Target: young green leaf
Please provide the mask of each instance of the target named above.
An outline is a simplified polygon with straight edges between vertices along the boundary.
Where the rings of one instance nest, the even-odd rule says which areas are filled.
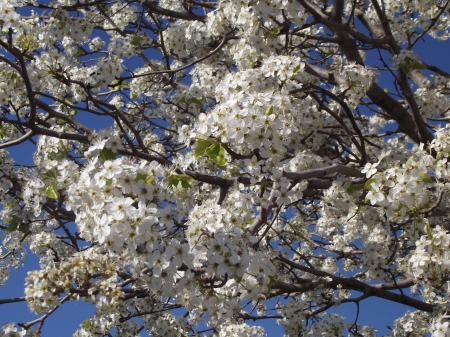
[[[375,177],[370,178],[372,179],[367,180],[365,184],[364,183],[364,188],[367,190],[369,190],[372,184],[376,182],[377,180],[376,181]]]
[[[52,182],[46,189],[45,193],[48,197],[56,200],[57,199],[58,199],[59,194],[57,189],[56,184],[55,182]]]
[[[21,224],[18,226],[18,230],[23,233],[25,234],[29,232],[29,227],[31,227],[27,224]]]
[[[225,151],[221,146],[219,152],[218,156],[216,156],[214,160],[220,168],[224,169],[227,162],[226,158],[225,157]]]
[[[141,173],[137,173],[137,174],[135,178],[135,182],[138,182],[139,180],[143,180],[145,181],[146,179],[146,175],[145,175]]]
[[[8,225],[6,229],[8,232],[12,232],[16,230],[18,228],[19,222],[17,217],[15,216],[13,216]]]
[[[56,180],[56,179],[58,175],[56,168],[52,168],[54,169],[49,170],[43,174],[44,177],[53,181]]]
[[[422,182],[432,184],[433,182],[432,178],[427,174],[423,172],[422,172],[418,174],[420,175],[419,176]]]
[[[114,152],[110,149],[103,149],[100,151],[100,155],[105,161],[108,160],[113,160],[117,158],[118,154],[117,152]]]
[[[356,184],[349,186],[347,189],[347,193],[353,196],[355,196],[356,192],[360,191],[360,190],[364,189],[365,185],[363,184]]]
[[[212,145],[212,141],[208,140],[201,139],[197,139],[197,146],[195,150],[195,156],[198,157],[204,154],[208,147],[209,147]]]
[[[430,225],[427,223],[425,227],[427,236],[429,240],[433,240],[433,238]]]
[[[415,62],[412,64],[412,68],[414,69],[418,69],[421,70],[426,69],[426,67],[423,63],[419,62]]]
[[[141,45],[142,37],[138,36],[140,35],[135,35],[132,39],[131,44],[135,46],[139,46]]]
[[[221,147],[221,145],[217,143],[215,143],[206,149],[206,153],[210,158],[211,159],[215,161],[215,158],[219,155]]]
[[[168,181],[169,187],[177,187],[180,182],[181,182],[181,186],[186,189],[192,186],[189,183],[195,180],[191,177],[183,174],[177,175],[179,174],[173,174],[168,177]]]

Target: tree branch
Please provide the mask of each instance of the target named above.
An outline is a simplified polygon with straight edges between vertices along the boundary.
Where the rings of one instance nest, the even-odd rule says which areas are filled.
[[[323,271],[303,266],[281,256],[278,259],[292,267],[317,276],[331,279],[331,281],[322,280],[322,279],[312,281],[309,283],[299,285],[293,284],[284,284],[281,282],[276,282],[278,289],[282,289],[285,286],[286,293],[295,292],[301,292],[310,291],[317,288],[319,285],[323,285],[337,289],[338,284],[344,289],[355,290],[363,293],[369,296],[373,296],[409,306],[413,308],[432,313],[435,306],[403,295],[387,291],[389,289],[394,289],[390,283],[383,285],[374,286],[368,285],[354,278],[346,278],[333,276],[333,275]],[[402,284],[404,288],[412,284],[412,279],[408,279]],[[396,284],[401,284],[399,280]]]

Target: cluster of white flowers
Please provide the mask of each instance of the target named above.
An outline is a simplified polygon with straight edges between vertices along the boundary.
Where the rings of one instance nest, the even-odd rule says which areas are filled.
[[[231,197],[227,203],[228,205],[221,206],[215,205],[209,201],[200,206],[195,206],[191,213],[189,227],[187,233],[187,238],[190,245],[194,250],[195,258],[193,263],[201,266],[203,262],[210,261],[214,263],[208,263],[207,271],[212,274],[216,273],[222,275],[235,275],[240,278],[247,272],[250,279],[254,278],[261,286],[266,285],[270,282],[270,278],[275,276],[276,272],[275,267],[270,263],[264,262],[264,256],[259,252],[254,252],[249,250],[249,246],[254,243],[256,238],[244,236],[244,231],[249,225],[252,217],[251,205],[243,203],[235,192],[236,199]],[[236,214],[230,213],[226,210],[239,205],[239,213]],[[244,288],[250,293],[249,287]],[[248,280],[246,281],[252,284],[252,281]],[[248,263],[252,260],[252,264]],[[261,291],[261,287],[257,290]]]
[[[421,64],[421,60],[420,57],[411,50],[408,50],[402,49],[399,54],[394,55],[392,59],[392,63],[400,67],[404,70],[408,70],[415,69],[413,68],[415,64]]]
[[[303,334],[307,334],[309,332],[309,328],[302,325],[307,313],[308,303],[300,299],[296,301],[290,301],[285,304],[280,304],[277,309],[278,312],[282,314],[283,318],[278,320],[277,319],[277,323],[283,326],[288,336],[292,335],[293,336],[301,331]]]
[[[126,3],[122,3],[122,1],[118,1],[110,6],[105,6],[104,11],[105,9],[108,16],[109,20],[102,17],[103,26],[106,30],[110,29],[114,29],[118,28],[118,29],[122,30],[126,27],[128,23],[136,21],[138,16],[139,8],[133,5],[130,6]]]
[[[11,101],[15,102],[18,101],[20,97],[24,95],[23,88],[23,83],[22,79],[10,66],[0,63],[0,104],[4,105]],[[10,130],[3,130],[2,139],[5,140],[8,138],[14,139],[15,134],[9,135],[6,133]]]
[[[69,204],[77,215],[77,224],[84,237],[89,240],[97,240],[101,243],[105,243],[113,249],[120,251],[125,241],[130,245],[145,244],[157,231],[152,229],[153,225],[159,222],[159,226],[171,227],[173,223],[157,219],[164,216],[164,209],[157,209],[156,201],[166,199],[162,184],[157,180],[164,176],[164,170],[160,164],[143,165],[139,167],[132,165],[126,165],[121,158],[103,161],[96,156],[80,174],[79,182],[71,184],[67,191],[73,201]]]
[[[223,326],[221,328],[217,335],[219,337],[226,337],[230,336],[243,337],[262,337],[266,336],[263,328],[258,326],[249,326],[248,324],[244,323],[239,324],[235,323],[231,323]]]
[[[392,331],[389,336],[395,337],[399,337],[407,335],[420,337],[426,335],[429,330],[428,315],[417,311],[413,312],[407,311],[405,315],[395,320]]]
[[[12,27],[16,27],[17,23],[21,20],[21,15],[18,14],[16,10],[17,7],[21,7],[24,5],[22,0],[4,0],[0,5],[0,12],[2,13],[2,17],[0,21],[2,29],[5,30]]]
[[[64,261],[57,266],[50,264],[43,269],[29,272],[26,281],[27,285],[25,294],[30,309],[37,313],[46,311],[60,305],[60,302],[58,298],[61,293],[71,294],[71,288],[78,286],[82,288],[88,289],[94,303],[98,301],[101,303],[106,301],[113,306],[119,303],[121,294],[120,290],[117,286],[118,274],[118,266],[114,263],[112,263],[108,255],[91,250],[76,254],[66,261]],[[96,281],[92,279],[101,274],[105,279]]]
[[[177,318],[171,313],[167,313],[157,317],[151,325],[150,333],[155,336],[186,336],[189,332],[189,327],[183,321],[183,317],[181,316]]]
[[[22,329],[19,331],[17,327],[12,323],[8,323],[4,325],[3,326],[0,332],[0,336],[3,337],[16,337],[31,336],[34,334],[30,331],[28,331],[24,329]]]
[[[281,66],[269,58],[263,62],[261,68],[243,71],[225,76],[216,90],[216,97],[221,103],[206,115],[200,115],[190,138],[196,138],[200,135],[212,135],[224,143],[230,143],[235,151],[246,153],[258,149],[263,157],[275,162],[283,156],[289,149],[285,144],[293,147],[300,146],[299,140],[322,122],[319,117],[321,113],[314,104],[313,99],[296,100],[291,98],[286,90],[276,91],[269,88],[295,77],[297,73],[301,73],[302,65],[297,58],[288,58],[282,59],[286,67]],[[261,76],[267,77],[264,82],[260,81]],[[303,121],[301,125],[295,121],[300,119]]]
[[[421,279],[423,283],[427,283],[429,280],[423,275],[428,274],[438,275],[440,273],[445,273],[450,267],[450,253],[447,249],[450,243],[450,234],[444,229],[439,226],[427,229],[428,235],[421,236],[420,238],[416,243],[416,248],[409,261],[411,268],[411,272],[417,279]]]
[[[359,103],[361,98],[365,96],[366,92],[370,85],[373,81],[375,76],[374,72],[360,65],[354,64],[345,64],[342,70],[342,74],[348,81],[348,88],[340,87],[341,91],[345,91],[345,101],[351,108],[355,108]]]
[[[446,337],[450,336],[450,328],[449,324],[450,324],[449,320],[450,316],[448,315],[441,315],[437,318],[432,320],[432,328],[431,326],[432,333],[431,337]]]

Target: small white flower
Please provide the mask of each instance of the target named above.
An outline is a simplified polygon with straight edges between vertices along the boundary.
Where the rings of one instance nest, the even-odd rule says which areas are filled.
[[[366,163],[362,171],[360,172],[365,173],[366,173],[366,177],[369,178],[374,175],[377,171],[377,167],[379,163],[371,164],[373,163]]]

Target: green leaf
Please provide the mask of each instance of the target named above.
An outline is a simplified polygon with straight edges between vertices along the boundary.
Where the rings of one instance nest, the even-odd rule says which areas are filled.
[[[128,86],[128,82],[127,82],[124,80],[115,80],[112,82],[112,86],[114,90],[118,90],[129,87]]]
[[[197,147],[195,151],[196,158],[204,154],[205,154],[219,166],[219,168],[224,169],[228,159],[225,158],[225,151],[221,144],[208,139],[197,139]]]
[[[412,68],[414,69],[418,69],[421,70],[426,69],[426,67],[423,63],[419,62],[415,62],[412,64]]]
[[[88,320],[83,321],[81,325],[82,325],[83,329],[88,330],[90,329],[92,324],[91,320],[87,319]]]
[[[363,184],[356,184],[349,186],[347,190],[347,193],[353,196],[359,191],[363,189],[364,189],[365,185]]]
[[[117,158],[118,154],[117,152],[114,152],[110,149],[103,149],[100,151],[100,155],[105,161],[108,160],[113,160]]]
[[[273,107],[272,105],[266,110],[265,115],[266,116],[268,116],[272,114],[273,112]]]
[[[427,236],[429,240],[432,240],[433,238],[431,231],[431,228],[429,224],[427,222],[427,225],[425,227]]]
[[[352,183],[351,181],[348,181],[344,183],[343,187],[345,191],[347,191],[349,187],[350,187]]]
[[[9,232],[11,232],[15,231],[18,227],[18,218],[15,216],[13,216],[8,225],[6,230]]]
[[[220,146],[220,150],[219,154],[214,161],[220,166],[222,166],[226,164],[227,163],[227,159],[225,157],[225,150],[221,147]]]
[[[59,24],[61,30],[65,30],[67,25],[68,24],[64,21],[60,21]]]
[[[408,73],[409,71],[409,66],[405,64],[401,64],[399,65],[401,69],[404,73]]]
[[[225,169],[225,165],[227,161],[225,157],[225,151],[220,144],[216,143],[206,149],[206,152],[211,160],[213,160],[221,169]]]
[[[134,37],[132,39],[131,44],[135,46],[140,46],[142,41],[142,37],[141,37],[138,35],[134,35]]]
[[[48,171],[43,174],[44,177],[53,181],[55,181],[58,175],[56,168],[54,168]]]
[[[172,174],[174,175],[170,175],[168,178],[169,187],[177,187],[180,182],[181,182],[181,186],[186,189],[191,187],[190,182],[194,181],[195,180],[191,177],[183,174],[177,175],[179,174]]]
[[[193,98],[190,99],[190,101],[196,105],[201,107],[202,105],[203,107],[203,101],[201,99],[193,97]]]
[[[29,227],[31,227],[27,224],[20,224],[18,227],[19,231],[25,234],[29,232]]]
[[[11,80],[13,84],[14,89],[16,86],[17,88],[17,75],[15,72],[11,74]]]
[[[368,190],[370,189],[371,185],[377,181],[375,178],[376,177],[373,177],[367,181],[364,185],[364,188]]]
[[[427,174],[422,172],[418,174],[420,175],[419,176],[422,182],[427,183],[431,183],[429,184],[433,183],[433,182],[432,178]]]
[[[273,34],[278,35],[279,35],[281,31],[280,30],[278,27],[275,27],[273,30]]]
[[[301,67],[301,65],[299,64],[295,66],[293,70],[293,73],[296,73]]]
[[[191,186],[187,181],[181,180],[181,186],[185,189],[190,188]]]
[[[135,182],[138,182],[139,180],[143,180],[145,181],[146,179],[146,175],[145,175],[141,173],[137,173],[137,174],[135,178]]]
[[[208,148],[212,145],[212,141],[208,140],[201,139],[197,139],[197,146],[195,150],[195,156],[198,157],[204,154],[207,149]]]
[[[84,52],[82,48],[79,48],[77,49],[76,58],[82,57],[80,56],[84,55]]]
[[[413,164],[414,160],[415,161],[413,156],[409,157],[405,165],[406,165],[407,168],[412,168]]]
[[[148,185],[152,183],[153,177],[151,175],[147,175],[140,173],[138,173],[135,178],[135,182],[138,182],[140,180],[144,180],[145,184]]]
[[[214,143],[216,144],[213,144],[209,147],[206,150],[206,154],[213,160],[218,156],[220,152],[221,146],[219,143]]]
[[[243,278],[239,276],[238,276],[235,274],[233,275],[235,282],[239,284],[242,280]]]
[[[45,193],[48,197],[56,200],[57,199],[59,194],[55,183],[53,181],[46,189]]]

